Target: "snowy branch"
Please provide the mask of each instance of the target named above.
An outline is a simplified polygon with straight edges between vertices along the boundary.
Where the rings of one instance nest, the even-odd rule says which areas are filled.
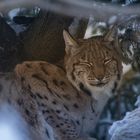
[[[71,1],[65,0],[52,0],[54,1],[48,0],[5,0],[0,2],[0,11],[5,11],[13,8],[22,6],[23,7],[28,7],[37,6],[43,9],[50,10],[61,14],[65,14],[69,16],[82,17],[87,18],[90,16],[88,15],[93,15],[98,19],[102,19],[102,20],[114,15],[119,14],[127,15],[132,14],[140,14],[139,7],[139,5],[131,6],[124,6],[118,5],[104,4],[100,2],[79,0],[69,0]]]
[[[131,112],[127,113],[125,117],[124,116],[123,120],[115,122],[114,122],[109,131],[110,135],[112,136],[111,139],[112,140],[139,140],[140,138],[140,122],[139,124],[140,120],[140,107]],[[137,103],[136,101],[137,105],[139,105],[140,99],[140,98],[139,96]]]

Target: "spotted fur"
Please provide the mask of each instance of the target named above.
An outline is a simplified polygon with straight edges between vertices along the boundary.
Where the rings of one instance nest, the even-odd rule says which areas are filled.
[[[112,42],[106,42],[103,37],[95,37],[85,40],[74,40],[68,32],[64,31],[64,38],[66,45],[65,67],[65,71],[62,69],[50,63],[41,61],[25,62],[16,66],[14,73],[10,74],[1,74],[0,81],[0,103],[6,102],[16,109],[22,116],[25,121],[27,122],[29,130],[35,135],[32,139],[36,138],[42,140],[93,140],[93,138],[89,138],[89,134],[94,130],[97,120],[98,120],[104,106],[112,92],[114,92],[121,74],[121,62],[112,47]]]

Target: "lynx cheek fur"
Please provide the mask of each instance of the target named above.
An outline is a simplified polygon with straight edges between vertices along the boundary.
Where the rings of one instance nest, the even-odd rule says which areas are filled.
[[[64,32],[64,36],[66,47],[65,65],[68,79],[69,79],[72,84],[80,91],[82,91],[81,90],[89,95],[91,95],[96,101],[101,94],[108,94],[110,97],[113,91],[114,92],[118,82],[120,79],[122,71],[122,66],[121,61],[114,50],[114,46],[111,46],[116,44],[116,42],[109,41],[109,33],[104,37],[99,36],[84,40],[84,39],[75,41],[65,30]]]

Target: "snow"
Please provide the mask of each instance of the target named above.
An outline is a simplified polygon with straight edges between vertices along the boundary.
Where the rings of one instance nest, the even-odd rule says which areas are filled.
[[[131,64],[126,65],[125,63],[122,63],[123,67],[123,74],[127,73],[131,68]]]
[[[8,105],[2,105],[0,108],[0,139],[3,140],[29,140],[28,134],[27,127],[20,115],[10,106]]]
[[[127,112],[125,117],[122,120],[114,122],[112,126],[111,126],[109,130],[109,134],[111,135],[111,140],[140,140],[140,107],[136,109],[131,112]],[[138,96],[137,103],[136,101],[135,105],[140,106],[140,96]]]
[[[12,21],[13,17],[14,17],[19,13],[20,9],[21,8],[17,8],[12,10],[8,13],[8,15]]]
[[[140,107],[140,96],[138,96],[137,101],[136,100],[135,106]]]

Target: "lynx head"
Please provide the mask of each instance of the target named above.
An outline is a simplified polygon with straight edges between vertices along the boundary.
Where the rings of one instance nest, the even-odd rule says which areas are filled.
[[[114,83],[117,79],[121,73],[122,69],[121,61],[120,61],[118,56],[117,55],[114,50],[113,45],[115,45],[115,41],[111,40],[109,40],[109,32],[107,35],[94,37],[87,39],[81,39],[77,40],[72,37],[67,31],[64,31],[63,34],[65,42],[66,47],[65,50],[66,53],[65,58],[65,65],[67,76],[70,81],[78,90],[82,90],[88,94],[91,94],[96,91],[104,91],[106,87],[107,88],[112,88]]]

